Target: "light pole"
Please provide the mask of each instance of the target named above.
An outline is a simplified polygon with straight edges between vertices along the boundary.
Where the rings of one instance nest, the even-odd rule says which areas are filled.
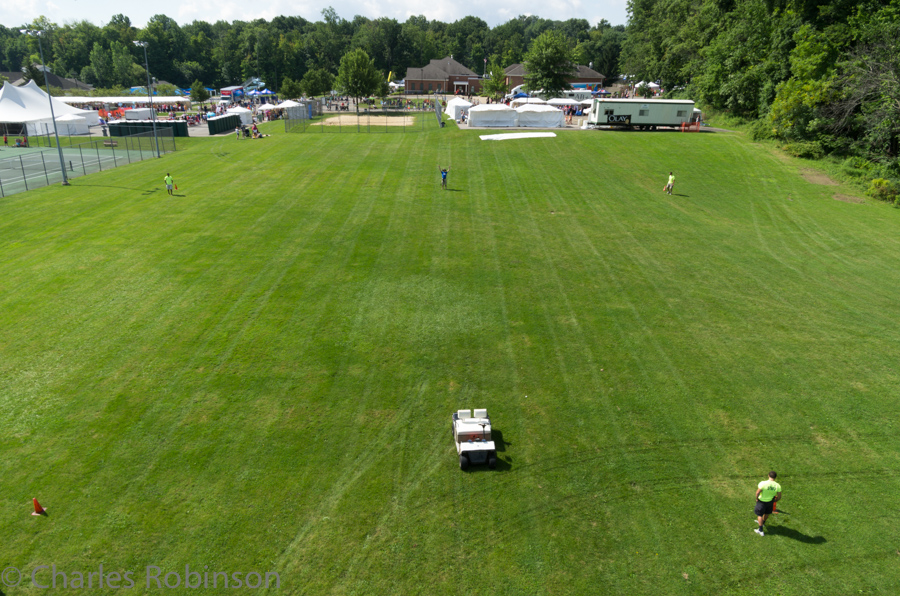
[[[43,32],[42,30],[36,30],[22,29],[20,32],[27,35],[34,36],[38,38],[42,72],[44,73],[45,83],[50,109],[58,152],[63,180],[62,185],[70,185],[66,173],[62,150],[60,144],[55,117],[52,98],[50,95],[49,83],[47,80],[42,51],[41,37]]]
[[[150,105],[154,139],[155,141],[157,153],[157,158],[161,157],[160,155],[158,139],[156,127],[156,112],[152,104],[152,88],[150,82],[149,68],[147,54],[147,48],[150,43],[143,41],[132,41],[135,45],[143,48],[145,60],[145,68],[147,75],[147,82],[148,96]]]

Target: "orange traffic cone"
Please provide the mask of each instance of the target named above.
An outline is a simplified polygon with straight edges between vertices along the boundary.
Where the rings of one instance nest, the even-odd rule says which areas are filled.
[[[773,514],[777,514],[777,501],[773,503]]]
[[[33,498],[34,512],[31,514],[34,516],[46,515],[45,509],[41,506],[36,498]]]

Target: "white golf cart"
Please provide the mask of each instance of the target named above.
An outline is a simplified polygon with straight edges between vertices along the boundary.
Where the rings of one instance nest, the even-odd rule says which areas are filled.
[[[460,410],[452,414],[451,428],[459,458],[460,469],[465,470],[472,464],[487,464],[491,469],[495,468],[497,463],[496,448],[494,443],[491,439],[491,423],[486,409],[475,409],[473,414],[471,410]]]

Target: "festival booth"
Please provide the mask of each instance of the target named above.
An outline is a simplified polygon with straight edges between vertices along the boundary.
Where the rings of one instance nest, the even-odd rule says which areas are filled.
[[[450,116],[455,121],[459,120],[462,114],[466,113],[473,104],[470,102],[460,97],[455,97],[448,101],[444,112]]]
[[[253,115],[251,110],[245,108],[239,107],[234,107],[226,110],[226,114],[235,115],[239,116],[242,124],[247,125],[251,125],[253,122]]]
[[[515,109],[518,115],[518,127],[525,127],[548,128],[565,127],[565,122],[564,113],[559,109],[550,105],[528,104]]]
[[[0,89],[0,123],[21,124],[25,129],[26,134],[32,136],[47,134],[53,130],[53,117],[73,115],[83,118],[86,125],[97,123],[96,112],[81,110],[62,103],[55,98],[48,98],[47,94],[32,80],[22,87],[15,87],[5,81]],[[50,102],[53,106],[53,114],[51,117]],[[86,120],[93,115],[93,122]]]
[[[471,107],[468,111],[468,125],[471,127],[513,127],[517,126],[517,114],[516,110],[503,104],[483,104]]]

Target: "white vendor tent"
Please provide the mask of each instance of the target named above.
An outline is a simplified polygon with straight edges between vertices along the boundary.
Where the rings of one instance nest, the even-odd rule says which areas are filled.
[[[253,120],[253,114],[249,109],[238,107],[226,109],[226,114],[238,115],[241,119],[242,124],[247,125],[252,124]]]
[[[298,107],[301,105],[300,103],[292,100],[286,100],[274,107],[278,108],[283,109],[283,108]]]
[[[58,134],[66,136],[71,136],[76,135],[89,134],[89,129],[87,121],[83,117],[72,114],[68,114],[56,118]]]
[[[562,111],[554,106],[546,105],[535,105],[527,104],[516,109],[518,116],[518,126],[523,127],[552,128],[565,126],[564,115]]]
[[[473,104],[470,102],[460,97],[455,97],[448,101],[444,112],[448,114],[453,120],[459,120],[462,114],[466,113]]]
[[[264,111],[276,109],[275,105],[269,103],[265,103],[257,107],[257,111]]]
[[[519,105],[530,104],[544,104],[548,103],[544,100],[536,97],[524,97],[512,100],[510,105],[514,107]]]
[[[93,112],[77,109],[59,101],[55,98],[48,99],[47,95],[33,80],[20,87],[15,87],[5,81],[0,89],[0,122],[15,123],[26,123],[26,130],[29,135],[45,134],[52,129],[53,120],[51,116],[50,104],[52,100],[54,116],[58,117],[72,114],[87,119]]]
[[[468,113],[469,119],[467,124],[471,127],[515,127],[517,124],[517,114],[516,110],[503,104],[483,104],[469,108]]]
[[[132,108],[134,109],[125,110],[124,112],[125,120],[152,120],[153,110],[149,108]]]

